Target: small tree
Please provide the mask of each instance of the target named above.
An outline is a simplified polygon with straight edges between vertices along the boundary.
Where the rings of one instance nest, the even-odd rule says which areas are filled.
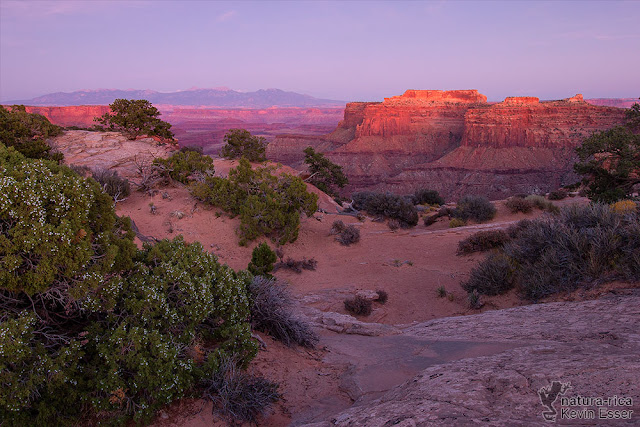
[[[51,147],[46,143],[46,139],[52,137],[62,134],[62,128],[58,126],[51,124],[47,118],[38,114],[31,114],[26,112],[26,108],[22,105],[14,105],[8,110],[0,105],[0,142],[4,144],[8,147],[13,147],[26,157],[36,159],[47,159],[61,162],[63,158],[62,153],[51,153]]]
[[[308,147],[304,150],[305,156],[304,162],[308,165],[311,176],[306,180],[325,193],[335,196],[338,194],[335,187],[344,188],[348,183],[348,179],[344,174],[341,166],[334,164],[321,153],[317,153],[312,147]]]
[[[274,268],[274,264],[277,259],[276,253],[271,249],[267,243],[262,243],[255,247],[252,253],[252,257],[250,262],[248,265],[248,271],[252,273],[255,276],[260,276],[273,277],[269,274]]]
[[[261,162],[266,160],[265,153],[267,144],[266,138],[254,136],[248,131],[244,129],[231,129],[224,135],[224,142],[227,144],[221,149],[220,156],[231,159],[244,157],[251,162]]]
[[[174,139],[174,135],[170,130],[171,124],[163,121],[158,118],[161,114],[148,100],[137,100],[117,99],[110,106],[111,112],[105,113],[102,117],[98,117],[93,120],[113,130],[123,132],[132,140],[141,135],[156,136],[172,140]]]
[[[636,103],[627,112],[627,123],[623,126],[618,126],[606,131],[598,132],[586,139],[582,145],[576,149],[580,161],[574,165],[575,172],[584,176],[583,183],[588,185],[587,193],[590,199],[600,202],[611,203],[628,197],[633,191],[634,186],[640,183],[640,136],[637,132],[640,128],[640,104]]]

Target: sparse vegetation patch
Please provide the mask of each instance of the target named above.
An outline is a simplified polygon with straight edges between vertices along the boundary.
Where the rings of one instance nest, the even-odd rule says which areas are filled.
[[[496,214],[496,208],[486,197],[480,196],[468,195],[463,197],[459,200],[455,209],[452,213],[453,217],[464,221],[473,220],[480,223],[488,221],[494,218]]]
[[[293,314],[294,303],[290,293],[285,284],[279,281],[261,276],[256,276],[250,282],[248,287],[251,303],[251,323],[254,328],[264,332],[288,346],[299,345],[305,347],[313,348],[318,341],[318,337],[307,323]]]
[[[410,227],[415,226],[418,222],[418,214],[416,209],[412,202],[408,201],[406,198],[389,193],[360,192],[352,194],[353,204],[353,208],[365,211],[372,215],[378,215],[400,221],[401,227]]]
[[[480,294],[494,295],[503,293],[515,287],[525,299],[536,300],[560,291],[570,291],[600,280],[618,278],[626,280],[640,280],[640,223],[638,212],[617,213],[607,205],[594,204],[587,206],[572,206],[562,209],[558,214],[531,221],[523,222],[507,231],[513,239],[472,270],[469,280],[461,285],[468,291],[477,290]]]
[[[489,230],[485,231],[480,231],[460,241],[458,245],[457,255],[461,255],[485,251],[492,249],[501,247],[510,240],[510,236],[504,230]]]
[[[372,310],[372,301],[361,296],[358,295],[353,298],[351,298],[344,300],[344,304],[346,311],[354,315],[363,316],[367,316],[371,314]]]

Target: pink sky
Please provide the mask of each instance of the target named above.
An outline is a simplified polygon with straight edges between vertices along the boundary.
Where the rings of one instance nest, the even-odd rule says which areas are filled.
[[[494,101],[509,96],[537,96],[544,99],[565,98],[579,92],[588,97],[639,97],[640,89],[640,1],[619,2],[523,2],[298,2],[46,1],[0,1],[0,100],[24,99],[52,92],[102,88],[170,90],[224,86],[239,90],[275,88],[309,94],[317,97],[345,100],[376,100],[399,94],[406,89],[478,89]]]

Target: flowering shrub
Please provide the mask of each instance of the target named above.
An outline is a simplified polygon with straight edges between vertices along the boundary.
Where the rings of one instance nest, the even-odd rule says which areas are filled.
[[[187,244],[180,238],[136,250],[129,220],[116,217],[111,198],[91,179],[85,180],[69,169],[48,161],[27,159],[13,149],[0,144],[0,385],[0,420],[7,425],[45,425],[78,424],[81,417],[92,416],[123,422],[131,418],[144,422],[161,406],[184,395],[216,372],[222,357],[233,357],[245,366],[257,351],[251,339],[246,273],[238,274],[221,264],[198,244]]]

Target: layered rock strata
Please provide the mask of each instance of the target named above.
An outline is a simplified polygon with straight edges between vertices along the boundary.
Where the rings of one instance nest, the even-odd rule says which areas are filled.
[[[607,129],[623,122],[624,109],[595,106],[585,103],[581,95],[558,101],[541,101],[534,97],[510,97],[498,104],[488,104],[485,96],[474,90],[455,91],[409,90],[401,96],[387,98],[381,103],[349,103],[345,110],[345,118],[332,134],[310,138],[300,135],[279,136],[267,148],[267,158],[297,167],[301,166],[304,147],[311,146],[326,153],[329,158],[343,167],[350,180],[349,190],[375,189],[408,192],[421,187],[433,188],[452,198],[468,193],[484,194],[494,198],[503,198],[518,192],[548,191],[576,180],[571,168],[575,160],[574,148],[595,131]]]

